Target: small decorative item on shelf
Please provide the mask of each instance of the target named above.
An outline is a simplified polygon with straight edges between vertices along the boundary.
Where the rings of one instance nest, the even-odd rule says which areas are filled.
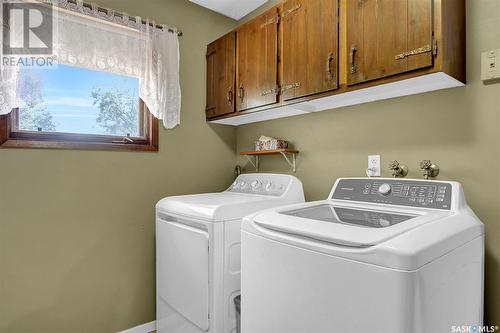
[[[288,148],[288,142],[284,140],[274,138],[265,136],[261,136],[258,141],[255,142],[255,150],[257,151],[272,150],[280,149],[284,149]]]

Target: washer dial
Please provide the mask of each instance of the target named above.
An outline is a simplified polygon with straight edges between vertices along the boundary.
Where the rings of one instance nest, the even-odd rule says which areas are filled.
[[[391,186],[389,184],[385,183],[379,186],[378,192],[382,195],[386,196],[390,194],[392,190]]]

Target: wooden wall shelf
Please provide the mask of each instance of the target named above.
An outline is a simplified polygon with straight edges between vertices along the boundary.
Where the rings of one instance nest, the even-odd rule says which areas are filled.
[[[260,160],[260,156],[273,155],[279,155],[283,156],[286,161],[291,167],[293,172],[296,172],[296,157],[299,152],[298,150],[286,149],[279,149],[275,150],[252,151],[242,152],[239,154],[246,156],[249,161],[258,173],[259,172]],[[291,160],[290,158],[291,155]],[[253,156],[253,161],[252,159]]]

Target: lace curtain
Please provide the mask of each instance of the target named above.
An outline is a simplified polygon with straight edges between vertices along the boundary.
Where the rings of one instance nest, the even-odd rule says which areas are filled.
[[[161,29],[151,27],[148,20],[144,25],[140,17],[134,17],[132,21],[125,13],[120,18],[110,9],[106,13],[100,12],[95,4],[88,8],[79,0],[74,4],[64,0],[53,0],[53,5],[58,8],[56,15],[56,23],[54,34],[54,54],[58,63],[129,76],[137,77],[139,81],[139,96],[154,116],[163,120],[165,128],[173,128],[180,123],[180,107],[181,95],[179,77],[179,49],[177,32],[172,32],[165,26]],[[7,70],[2,70],[2,84],[0,93],[4,98],[1,113],[10,113],[10,108],[16,106],[17,92],[17,82],[16,71],[11,68]]]
[[[18,99],[19,95],[18,86],[18,68],[13,66],[4,66],[2,57],[2,62],[0,65],[0,115],[2,115],[10,113],[12,109],[18,107]],[[0,0],[0,17],[2,20],[2,28],[0,38],[2,41],[1,46],[0,53],[3,57],[3,52],[4,43],[7,41],[2,38],[5,33],[10,33],[8,25],[3,18],[3,0]]]

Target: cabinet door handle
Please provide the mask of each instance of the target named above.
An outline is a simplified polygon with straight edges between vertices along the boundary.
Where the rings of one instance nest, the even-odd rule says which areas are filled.
[[[425,53],[431,52],[434,50],[433,49],[430,44],[429,44],[422,47],[412,50],[398,54],[395,56],[395,60],[401,60],[411,56],[417,55]]]
[[[283,13],[282,16],[284,18],[301,8],[301,4],[297,4],[297,5],[291,8]]]
[[[245,91],[242,83],[239,88],[238,97],[239,97],[241,101],[243,101],[245,96]]]
[[[274,87],[276,88],[267,89],[263,91],[262,90],[261,96],[265,96],[273,94],[278,94],[276,93],[280,90],[279,89],[278,87]]]
[[[330,81],[334,78],[334,76],[332,66],[334,60],[334,56],[333,52],[328,55],[326,67],[327,76],[327,80]]]
[[[292,84],[285,85],[281,88],[281,92],[285,92],[291,89],[297,88],[301,86],[301,83],[300,82],[296,82]]]
[[[356,65],[355,62],[355,53],[357,52],[357,48],[356,45],[353,45],[351,48],[350,58],[351,66],[351,74],[355,74],[357,71]]]
[[[230,87],[228,92],[227,95],[227,100],[229,104],[231,104],[233,100],[233,92],[232,87]]]

